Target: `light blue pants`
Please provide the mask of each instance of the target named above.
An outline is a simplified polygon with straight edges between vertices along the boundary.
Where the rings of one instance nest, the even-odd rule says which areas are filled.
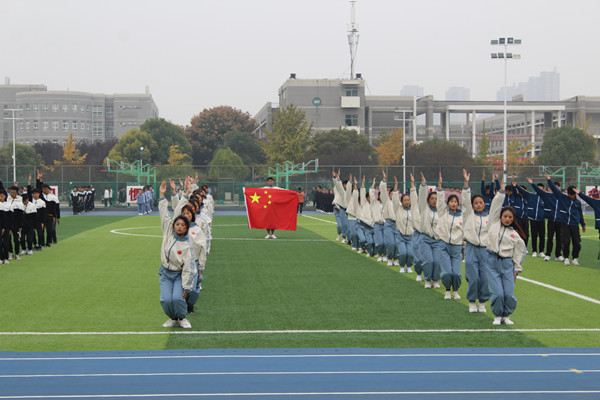
[[[412,266],[414,262],[412,242],[412,236],[407,236],[402,234],[398,231],[398,238],[399,238],[397,250],[398,250],[398,260],[401,267],[408,267]]]
[[[339,222],[341,231],[341,235],[345,238],[349,239],[348,226],[348,217],[345,209],[344,209],[340,207],[338,212],[339,218]],[[337,219],[336,217],[336,221],[337,223]]]
[[[200,279],[196,279],[196,282],[192,290],[188,295],[186,299],[187,306],[188,305],[192,305],[192,306],[196,304],[199,298],[200,291],[200,287],[203,280],[203,274],[202,274]]]
[[[356,219],[352,219],[350,217],[347,221],[347,235],[348,243],[352,243],[351,244],[353,248],[358,248],[358,244],[359,240],[358,241],[357,225],[358,223]]]
[[[487,269],[486,265],[488,261],[488,254],[486,247],[475,246],[467,241],[465,251],[465,276],[469,285],[467,291],[467,299],[471,302],[475,302],[477,299],[481,303],[488,301],[490,297],[487,275]]]
[[[143,214],[144,212],[144,203],[137,203],[138,209],[138,214]]]
[[[440,242],[440,251],[441,255],[440,259],[440,263],[442,271],[442,282],[446,289],[447,290],[452,290],[457,291],[461,285],[462,276],[461,274],[462,252],[462,246],[451,244],[441,241]]]
[[[339,209],[334,208],[333,214],[334,214],[336,220],[337,234],[340,235],[343,233],[341,218],[340,211]]]
[[[413,234],[411,242],[412,246],[414,262],[414,267],[415,271],[419,276],[423,271],[422,258],[419,247],[422,236],[422,234],[415,230]]]
[[[385,251],[388,260],[395,259],[397,255],[396,247],[397,249],[396,240],[396,236],[397,230],[396,225],[394,221],[386,221],[384,225],[384,233],[383,231]]]
[[[517,300],[514,294],[515,283],[514,279],[513,262],[511,258],[502,258],[493,253],[488,252],[487,272],[489,289],[491,296],[491,307],[493,314],[497,317],[507,317],[513,313],[517,304]]]
[[[159,271],[160,303],[166,315],[173,320],[177,320],[184,319],[187,314],[187,309],[186,300],[183,296],[182,279],[182,275],[181,271],[172,271],[165,268],[161,265]]]
[[[375,223],[374,230],[374,236],[375,252],[380,256],[384,256],[385,254],[384,235],[384,224]]]
[[[367,251],[370,256],[374,256],[375,252],[374,235],[374,228],[368,225],[364,224],[360,224],[362,227],[364,233],[365,239],[365,245],[364,245]]]
[[[439,241],[424,234],[422,234],[419,248],[422,259],[424,278],[425,281],[438,280],[440,279],[440,266],[439,261],[441,257],[440,246]]]

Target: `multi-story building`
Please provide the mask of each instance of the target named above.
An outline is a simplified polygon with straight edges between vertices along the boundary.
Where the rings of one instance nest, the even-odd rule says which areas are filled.
[[[67,91],[48,91],[45,85],[8,85],[0,85],[0,107],[3,111],[3,117],[0,121],[0,146],[4,146],[13,140],[12,126],[14,121],[16,142],[29,145],[41,142],[65,143],[71,132],[76,140],[92,142],[110,140],[120,137],[131,128],[137,128],[147,120],[160,116],[151,94],[119,94],[109,95]],[[13,116],[10,109],[19,109],[15,114],[15,121],[11,120]]]
[[[255,135],[264,138],[264,130],[271,130],[274,115],[279,108],[293,104],[306,113],[306,121],[313,123],[313,133],[342,128],[352,129],[365,136],[372,142],[381,132],[403,127],[408,141],[418,142],[436,137],[457,142],[475,156],[478,152],[479,142],[484,132],[491,141],[490,154],[501,154],[503,150],[503,120],[504,101],[434,100],[433,96],[369,96],[365,94],[366,83],[359,74],[357,79],[348,80],[312,79],[297,79],[294,74],[279,88],[279,104],[267,103],[254,118],[260,123]],[[581,127],[583,119],[591,132],[600,131],[600,97],[579,96],[559,101],[525,101],[519,96],[507,102],[508,126],[507,130],[508,140],[517,139],[524,145],[534,144],[530,156],[539,155],[545,132],[549,129],[567,124]],[[455,115],[460,122],[454,122]],[[600,139],[600,133],[595,137]]]
[[[539,76],[530,77],[527,82],[520,82],[506,88],[507,100],[521,95],[525,101],[558,101],[560,98],[560,75],[555,69],[552,71],[547,71],[541,72]],[[496,98],[499,102],[504,100],[504,88],[502,88],[497,91]]]

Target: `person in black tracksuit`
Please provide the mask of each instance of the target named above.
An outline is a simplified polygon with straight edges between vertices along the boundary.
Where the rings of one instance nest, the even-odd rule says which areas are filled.
[[[41,199],[46,203],[46,218],[44,222],[44,227],[46,231],[46,237],[45,246],[49,248],[51,243],[57,244],[56,229],[56,225],[60,223],[60,211],[58,197],[52,193],[49,185],[43,183],[42,179],[43,175],[39,170],[38,172],[38,178],[36,181],[36,188],[40,189],[42,193]]]
[[[559,211],[559,204],[557,198],[550,190],[551,189],[544,190],[534,184],[532,178],[526,178],[536,193],[542,198],[544,205],[544,214],[547,221],[547,228],[546,255],[544,259],[546,261],[550,261],[553,248],[555,235],[556,237],[555,261],[564,261],[564,259],[561,255],[562,251],[561,240],[561,227]],[[554,182],[556,187],[560,187],[558,183]]]
[[[9,205],[6,201],[7,195],[8,197],[6,190],[2,187],[0,187],[0,263],[8,264],[9,255],[11,247],[10,224],[10,217],[12,212]]]
[[[16,186],[12,186],[8,189],[9,195],[7,198],[7,202],[10,206],[12,212],[10,220],[10,229],[13,243],[12,254],[9,258],[20,259],[19,253],[20,251],[20,240],[22,231],[24,211],[24,207],[21,196],[19,196],[19,188]]]
[[[30,255],[32,254],[34,238],[34,231],[35,225],[37,218],[37,210],[34,204],[30,201],[29,197],[31,193],[30,187],[28,193],[23,196],[24,211],[20,242],[22,250],[21,251],[21,255]]]
[[[46,204],[41,198],[41,191],[37,188],[31,189],[32,197],[32,202],[36,208],[36,219],[34,223],[34,230],[36,234],[36,237],[34,241],[34,246],[33,250],[41,251],[45,243],[43,226],[46,219]]]
[[[545,247],[545,206],[543,201],[539,194],[530,192],[524,189],[520,186],[516,186],[516,190],[525,198],[527,206],[526,214],[527,214],[531,226],[532,246],[532,257],[545,257],[544,249]],[[536,185],[542,190],[544,186],[543,184]],[[534,185],[533,182],[530,184]]]

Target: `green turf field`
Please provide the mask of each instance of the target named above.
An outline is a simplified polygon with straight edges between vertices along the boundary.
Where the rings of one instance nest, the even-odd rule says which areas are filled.
[[[191,331],[178,328],[166,329],[161,326],[166,319],[159,304],[158,272],[161,237],[158,217],[119,217],[97,216],[64,217],[59,228],[59,245],[0,267],[0,290],[2,301],[0,312],[0,351],[59,351],[214,348],[375,347],[557,347],[598,346],[600,342],[600,304],[521,280],[517,282],[518,307],[512,319],[517,323],[512,327],[492,327],[492,312],[469,314],[464,277],[460,292],[462,300],[443,300],[443,289],[425,290],[422,282],[415,282],[415,274],[404,274],[354,252],[334,240],[336,234],[332,216],[300,216],[297,232],[277,231],[278,240],[264,240],[265,231],[248,230],[244,216],[216,216],[213,227],[214,241],[196,314],[189,316],[193,327]],[[561,263],[528,257],[524,264],[523,277],[554,286],[599,300],[598,232],[591,230],[584,235],[580,267],[566,267]]]

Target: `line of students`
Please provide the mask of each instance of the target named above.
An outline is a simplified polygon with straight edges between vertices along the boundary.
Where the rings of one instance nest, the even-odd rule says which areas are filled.
[[[71,202],[73,210],[73,214],[76,215],[80,214],[84,212],[89,212],[95,210],[95,189],[92,184],[88,186],[73,187],[73,188],[70,194],[71,198]]]
[[[136,201],[138,208],[138,215],[150,214],[154,208],[154,190],[152,185],[145,185],[142,190],[142,191],[138,193]]]
[[[429,192],[424,175],[418,193],[412,173],[410,194],[399,194],[397,179],[394,188],[388,187],[385,172],[377,189],[375,178],[370,189],[366,190],[364,176],[360,188],[356,178],[341,182],[339,170],[333,173],[334,193],[334,207],[338,229],[338,239],[360,253],[366,252],[368,257],[378,256],[378,261],[387,262],[387,266],[400,266],[400,272],[412,272],[413,265],[419,281],[425,280],[424,288],[440,288],[440,278],[446,290],[444,299],[461,299],[458,290],[462,283],[461,266],[465,241],[465,273],[468,284],[467,297],[469,301],[469,312],[486,312],[485,303],[491,299],[491,309],[495,316],[493,325],[514,324],[510,317],[514,311],[517,301],[514,295],[514,285],[526,253],[524,238],[525,234],[516,221],[516,210],[510,206],[503,206],[506,192],[500,191],[491,199],[489,213],[485,209],[485,198],[481,195],[471,196],[469,185],[470,174],[463,170],[464,181],[462,208],[458,196],[451,194],[446,198],[440,173],[437,190]]]
[[[205,184],[200,189],[197,185],[197,178],[186,177],[184,192],[178,192],[174,181],[170,180],[173,217],[168,212],[168,201],[165,196],[167,187],[165,180],[161,184],[159,190],[159,211],[163,236],[163,240],[161,248],[161,265],[159,269],[160,303],[165,313],[169,318],[162,327],[174,327],[191,328],[191,324],[187,318],[187,314],[193,314],[202,288],[203,277],[207,256],[210,252],[212,237],[212,220],[214,212],[214,201],[210,193],[210,188]]]
[[[60,211],[58,197],[52,193],[49,185],[43,183],[42,178],[43,174],[39,171],[35,189],[31,187],[31,174],[29,177],[26,192],[21,192],[16,184],[6,189],[0,180],[0,264],[9,264],[9,260],[19,260],[21,255],[32,255],[34,251],[41,251],[43,246],[50,247],[51,243],[56,244],[56,224],[60,222]]]

